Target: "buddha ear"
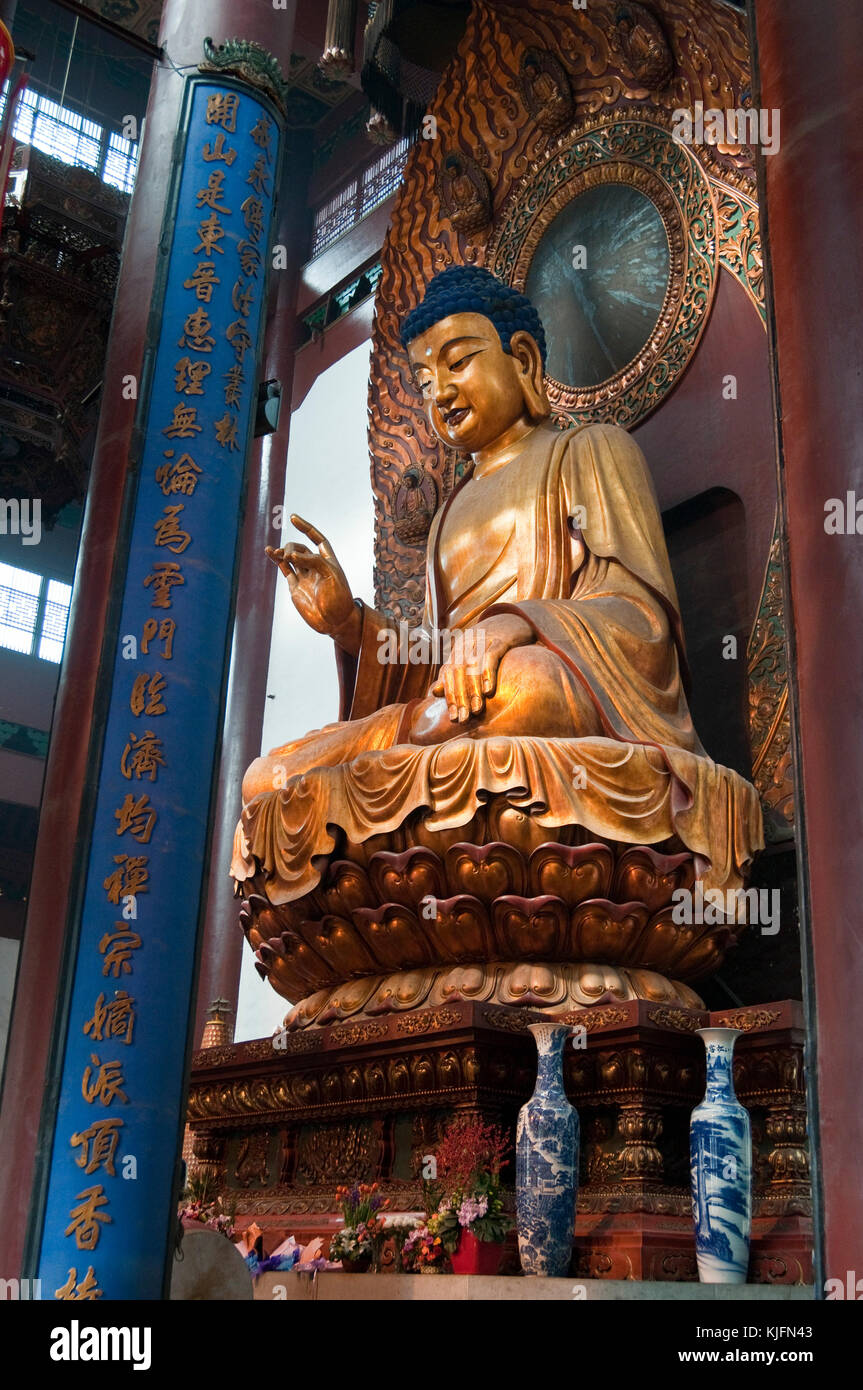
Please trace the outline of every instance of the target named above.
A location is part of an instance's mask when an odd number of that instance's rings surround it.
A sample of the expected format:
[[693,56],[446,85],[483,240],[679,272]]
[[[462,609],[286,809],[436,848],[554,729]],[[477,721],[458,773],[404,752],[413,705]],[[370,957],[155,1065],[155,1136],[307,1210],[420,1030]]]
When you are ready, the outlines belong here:
[[510,339],[510,353],[514,359],[528,414],[531,419],[539,420],[551,414],[551,408],[545,388],[541,354],[538,344],[531,334],[525,330],[517,330]]

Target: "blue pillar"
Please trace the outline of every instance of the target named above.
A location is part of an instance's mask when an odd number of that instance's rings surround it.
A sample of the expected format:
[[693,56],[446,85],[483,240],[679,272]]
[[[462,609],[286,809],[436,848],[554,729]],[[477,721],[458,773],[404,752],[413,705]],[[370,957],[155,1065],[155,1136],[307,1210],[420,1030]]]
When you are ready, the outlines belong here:
[[81,907],[70,949],[71,990],[59,1034],[62,1071],[46,1180],[37,1206],[39,1275],[43,1298],[157,1299],[163,1295],[176,1217],[174,1205],[189,1029],[233,608],[245,464],[253,429],[275,192],[279,185],[283,126],[279,109],[265,92],[224,71],[187,75],[161,241],[127,496],[126,524],[117,555],[109,644],[114,644],[113,671],[104,693],[104,736]]

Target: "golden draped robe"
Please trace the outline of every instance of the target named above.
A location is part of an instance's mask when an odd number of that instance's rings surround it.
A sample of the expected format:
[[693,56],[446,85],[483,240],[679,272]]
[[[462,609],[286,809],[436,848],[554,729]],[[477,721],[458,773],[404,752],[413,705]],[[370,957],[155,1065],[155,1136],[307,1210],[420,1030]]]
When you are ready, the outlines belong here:
[[[382,639],[393,624],[364,606],[360,651],[355,658],[336,647],[341,696],[340,720],[356,726],[348,757],[307,768],[273,791],[255,796],[243,809],[231,872],[240,883],[262,869],[271,902],[288,902],[314,887],[340,827],[354,844],[394,831],[410,813],[421,810],[430,831],[467,826],[479,805],[498,795],[522,809],[545,830],[574,823],[610,840],[651,845],[677,836],[692,853],[706,886],[736,889],[763,839],[759,798],[750,783],[707,757],[692,726],[684,687],[686,662],[679,607],[652,483],[641,451],[625,430],[608,424],[560,430],[546,421],[533,430],[517,457],[478,480],[467,474],[434,519],[429,538],[424,627],[462,630],[500,612],[516,613],[534,630],[535,646],[515,649],[523,655],[543,649],[539,678],[512,692],[503,732],[479,715],[445,741],[429,747],[410,742],[411,714],[435,681],[437,669],[410,661],[381,661]],[[573,726],[545,728],[548,711],[572,698]],[[588,696],[592,731],[580,733],[577,716]]]

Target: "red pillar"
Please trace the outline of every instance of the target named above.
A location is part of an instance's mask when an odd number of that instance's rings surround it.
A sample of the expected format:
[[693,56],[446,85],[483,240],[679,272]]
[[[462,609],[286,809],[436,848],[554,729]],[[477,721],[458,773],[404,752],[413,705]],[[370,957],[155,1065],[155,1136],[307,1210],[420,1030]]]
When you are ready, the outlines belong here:
[[270,308],[260,379],[280,381],[282,390],[278,430],[258,441],[248,466],[248,486],[242,535],[235,621],[221,755],[215,823],[213,827],[204,936],[197,990],[195,1041],[200,1042],[210,1004],[219,997],[227,1000],[233,1011],[230,1022],[233,1037],[244,940],[239,925],[239,915],[229,871],[235,826],[240,814],[242,778],[249,764],[260,755],[274,608],[276,570],[264,556],[265,545],[278,545],[280,531],[273,528],[274,508],[284,503],[295,347],[296,296],[299,267],[305,245],[306,195],[310,158],[309,141],[289,138],[283,199],[275,241],[286,247],[287,268],[271,272]]
[[[83,888],[87,821],[97,773],[89,748],[91,728],[100,720],[99,666],[107,610],[112,597],[112,576],[136,402],[123,400],[118,386],[104,395],[90,479],[65,653],[59,680],[30,895],[7,1052],[0,1130],[0,1265],[8,1278],[20,1271],[43,1105],[51,1106],[56,1075],[50,1055],[53,1018],[61,992],[70,983],[62,968],[66,923]],[[152,293],[155,263],[183,87],[178,70],[200,63],[204,36],[219,44],[236,35],[257,42],[278,60],[284,74],[289,70],[296,0],[285,0],[284,10],[256,0],[165,0],[159,41],[167,56],[154,68],[138,175],[127,227],[104,378],[111,385],[133,373],[140,381],[144,340]]]
[[844,1278],[848,1270],[862,1272],[863,1202],[859,1179],[863,1131],[860,1079],[863,1074],[863,1034],[857,1023],[863,996],[863,856],[863,744],[859,719],[863,678],[863,534],[833,535],[825,532],[825,502],[851,491],[863,499],[863,111],[858,56],[863,48],[863,9],[858,0],[782,0],[754,0],[754,30],[760,106],[780,111],[780,149],[764,160],[762,223],[772,286],[772,334],[778,415],[780,487],[784,505],[791,600],[789,614],[803,874],[801,902],[807,946],[817,1118],[815,1149],[824,1244],[820,1279]]

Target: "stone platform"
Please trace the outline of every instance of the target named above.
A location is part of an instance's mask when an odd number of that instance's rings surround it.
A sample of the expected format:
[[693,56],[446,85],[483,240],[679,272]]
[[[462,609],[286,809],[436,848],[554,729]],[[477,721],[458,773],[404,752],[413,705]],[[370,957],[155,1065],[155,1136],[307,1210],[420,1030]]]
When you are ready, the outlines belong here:
[[290,1273],[261,1275],[255,1282],[255,1300],[351,1302],[356,1301],[395,1302],[432,1301],[553,1301],[698,1302],[709,1306],[741,1302],[813,1302],[814,1294],[812,1286],[714,1285],[586,1279],[577,1283],[571,1279],[490,1276],[369,1274],[346,1276],[337,1272],[320,1272],[316,1276]]

